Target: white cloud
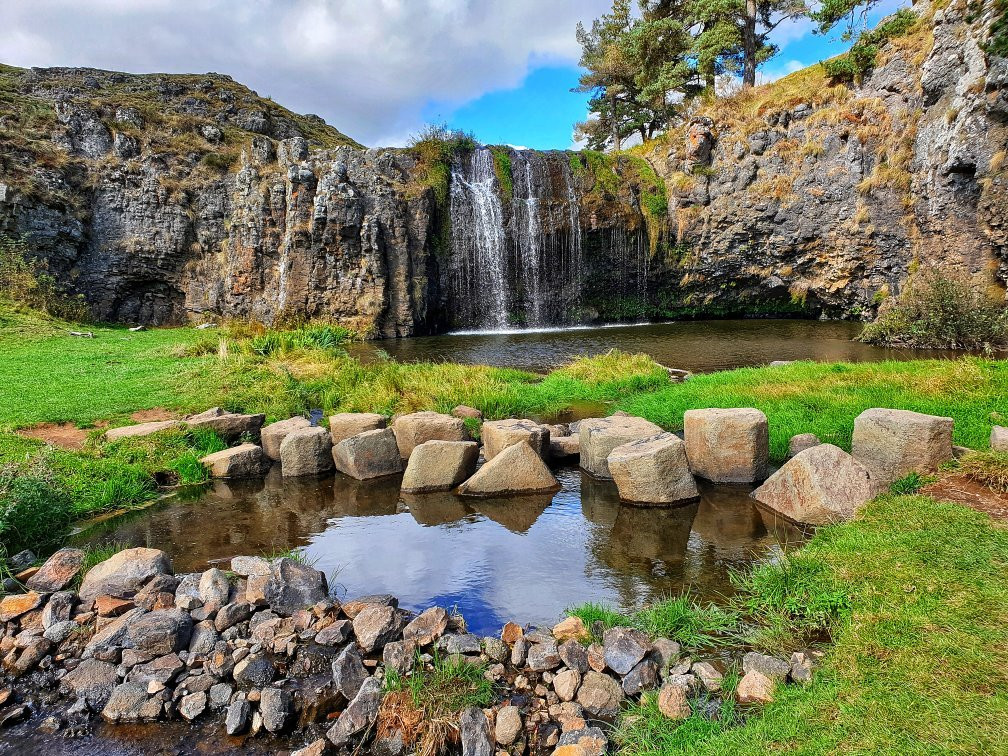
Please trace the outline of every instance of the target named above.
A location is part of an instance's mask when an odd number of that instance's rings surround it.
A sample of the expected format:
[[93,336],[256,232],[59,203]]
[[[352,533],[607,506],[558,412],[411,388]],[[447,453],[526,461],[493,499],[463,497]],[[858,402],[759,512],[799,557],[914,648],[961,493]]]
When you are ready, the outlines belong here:
[[531,64],[576,63],[579,51],[573,30],[578,20],[588,21],[610,7],[609,0],[563,0],[547,3],[531,0],[498,3],[488,0],[166,0],[4,0],[0,5],[0,62],[24,66],[88,66],[135,72],[223,72],[293,110],[318,113],[333,125],[369,145],[400,143],[421,125],[423,107],[429,100],[458,105],[490,91],[519,86]]

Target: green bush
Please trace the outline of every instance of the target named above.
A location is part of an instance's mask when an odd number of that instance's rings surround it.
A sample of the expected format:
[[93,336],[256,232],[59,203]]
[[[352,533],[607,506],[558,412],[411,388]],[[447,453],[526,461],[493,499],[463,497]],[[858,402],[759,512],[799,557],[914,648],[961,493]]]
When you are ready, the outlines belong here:
[[861,342],[892,347],[931,348],[994,349],[1008,345],[1008,312],[1003,305],[975,287],[968,279],[935,269],[927,269],[908,279],[899,295],[884,302],[875,321],[866,326],[858,338]]
[[904,35],[910,31],[919,20],[918,16],[910,9],[901,9],[878,25],[875,29],[863,32],[848,52],[822,64],[827,76],[837,81],[858,82],[873,68],[880,48],[890,39]]
[[88,309],[81,295],[71,296],[56,281],[53,277],[41,269],[32,259],[28,243],[23,239],[0,237],[0,298],[7,298],[13,302],[43,311],[56,317],[74,321],[85,321],[88,316]]
[[457,154],[471,152],[479,147],[479,143],[471,132],[450,129],[446,124],[429,124],[411,138],[408,148],[417,160],[420,185],[433,189],[438,205],[442,206],[448,201],[450,170],[451,162]]
[[990,39],[985,47],[985,51],[989,54],[1001,57],[1008,57],[1008,0],[995,0],[994,6],[995,10],[995,17],[990,30]]
[[512,167],[510,153],[507,147],[501,146],[494,146],[490,148],[493,155],[495,171],[500,188],[501,194],[507,199],[511,198],[513,194],[513,180]]

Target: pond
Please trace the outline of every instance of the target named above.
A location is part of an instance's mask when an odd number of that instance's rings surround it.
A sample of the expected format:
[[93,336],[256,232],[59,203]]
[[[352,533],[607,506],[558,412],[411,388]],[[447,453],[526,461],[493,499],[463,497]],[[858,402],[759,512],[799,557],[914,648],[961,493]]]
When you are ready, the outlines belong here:
[[647,509],[621,504],[612,482],[598,481],[570,466],[555,470],[563,490],[552,496],[522,496],[491,500],[463,499],[451,494],[400,495],[398,477],[360,483],[338,474],[319,478],[284,480],[276,466],[263,481],[215,482],[196,498],[180,493],[149,508],[97,524],[79,536],[82,541],[112,540],[164,549],[171,554],[176,572],[199,571],[237,555],[268,553],[298,547],[329,577],[340,597],[382,593],[396,594],[404,608],[419,610],[434,605],[458,608],[474,632],[496,635],[507,620],[547,625],[557,622],[566,607],[591,600],[630,609],[688,587],[700,598],[719,599],[732,591],[728,573],[764,557],[781,542],[800,540],[801,534],[754,506],[748,487],[703,485],[700,502],[669,509]]
[[598,327],[486,332],[466,332],[396,340],[382,340],[355,345],[351,351],[363,359],[373,359],[382,352],[400,361],[446,361],[470,364],[484,364],[543,372],[581,356],[599,354],[615,348],[628,352],[644,352],[665,366],[698,373],[761,365],[778,360],[847,361],[852,362],[919,359],[933,357],[956,356],[954,351],[887,349],[854,342],[863,325],[855,322],[783,319],[698,321]]

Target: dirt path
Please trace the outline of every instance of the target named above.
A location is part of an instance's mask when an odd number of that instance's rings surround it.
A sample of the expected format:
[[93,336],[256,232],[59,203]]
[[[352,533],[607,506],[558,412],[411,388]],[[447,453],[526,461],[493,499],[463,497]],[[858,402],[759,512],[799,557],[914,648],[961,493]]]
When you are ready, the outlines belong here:
[[[81,449],[92,429],[86,429],[78,428],[74,423],[43,423],[18,430],[18,434],[24,437],[42,441],[59,448],[76,451]],[[138,423],[171,420],[180,417],[180,413],[159,407],[135,412],[130,415],[132,421]],[[107,422],[97,422],[94,427],[104,427]]]
[[994,519],[1001,520],[1008,520],[1008,494],[997,493],[985,486],[972,481],[960,475],[952,475],[921,488],[921,492],[939,500],[949,501],[963,505],[985,513]]

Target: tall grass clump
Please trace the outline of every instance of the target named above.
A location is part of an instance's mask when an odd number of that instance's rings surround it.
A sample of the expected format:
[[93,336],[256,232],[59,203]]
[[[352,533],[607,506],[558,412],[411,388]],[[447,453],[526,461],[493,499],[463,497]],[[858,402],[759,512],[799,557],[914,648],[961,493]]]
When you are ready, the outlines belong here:
[[928,268],[909,278],[898,296],[883,303],[876,320],[865,327],[859,338],[861,342],[892,347],[935,348],[990,350],[1008,347],[1008,313],[1003,302],[996,301],[984,291],[980,290],[966,278],[934,268]]
[[433,189],[438,206],[444,206],[448,197],[451,162],[456,155],[472,151],[478,148],[479,144],[473,133],[449,128],[446,123],[428,125],[410,139],[408,148],[417,161],[418,177],[420,186]]

